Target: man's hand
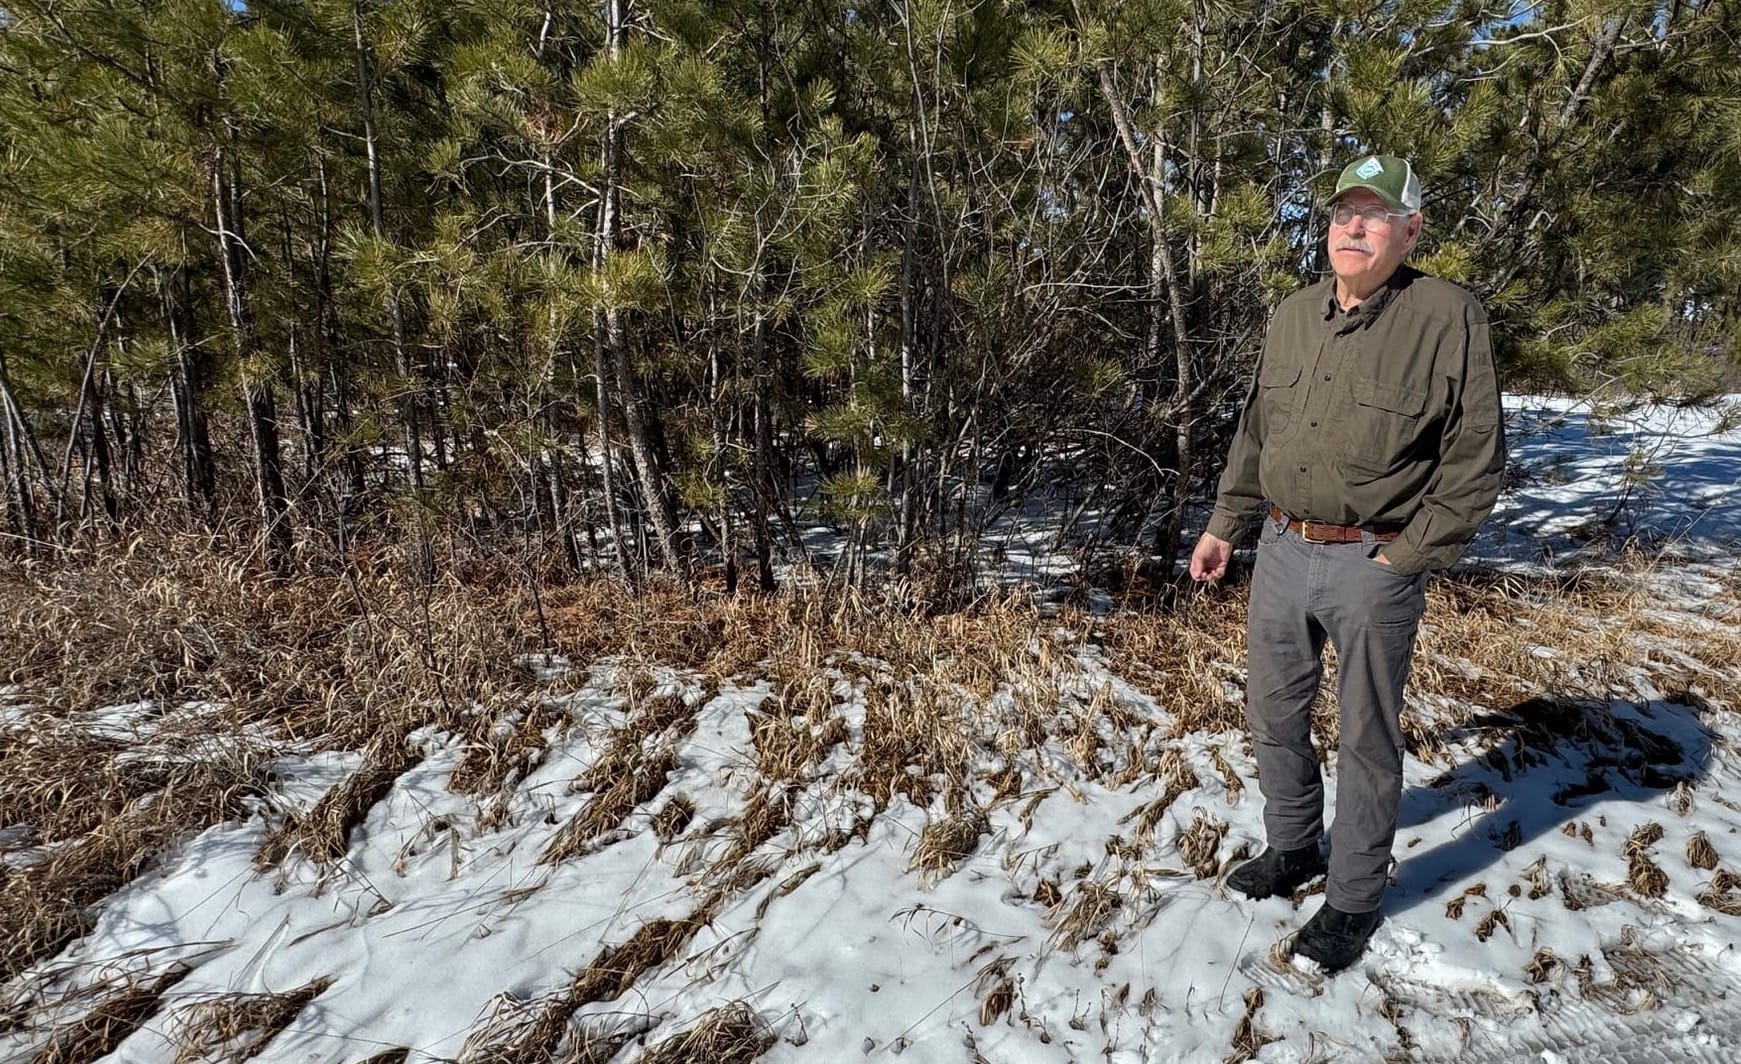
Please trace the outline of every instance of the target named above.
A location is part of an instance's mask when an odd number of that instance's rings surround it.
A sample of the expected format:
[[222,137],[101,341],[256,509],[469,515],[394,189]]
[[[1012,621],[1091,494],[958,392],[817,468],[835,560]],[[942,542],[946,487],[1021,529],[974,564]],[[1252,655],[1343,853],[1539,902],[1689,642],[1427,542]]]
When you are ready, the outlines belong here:
[[1376,555],[1373,560],[1382,565],[1389,566],[1392,564],[1384,554],[1382,551]]
[[1232,553],[1232,543],[1204,532],[1197,542],[1190,561],[1189,570],[1192,579],[1199,582],[1216,582],[1225,575]]

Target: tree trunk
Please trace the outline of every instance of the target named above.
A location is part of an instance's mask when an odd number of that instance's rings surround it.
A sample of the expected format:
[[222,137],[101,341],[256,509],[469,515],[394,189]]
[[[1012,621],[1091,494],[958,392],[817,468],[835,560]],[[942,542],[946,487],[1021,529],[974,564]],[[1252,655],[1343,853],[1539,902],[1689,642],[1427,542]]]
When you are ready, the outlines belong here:
[[[420,387],[406,341],[402,309],[395,285],[389,280],[386,289],[386,301],[390,319],[395,368],[401,387],[400,413],[412,486],[419,493],[425,486],[423,445],[418,398]],[[367,164],[371,231],[377,239],[386,239],[380,162],[373,110],[372,77],[362,23],[363,0],[354,0],[352,11],[359,105]]]
[[203,357],[191,342],[191,288],[185,264],[187,252],[183,242],[183,264],[177,265],[162,290],[163,315],[176,357],[171,376],[171,391],[177,426],[179,455],[181,459],[184,501],[191,517],[209,527],[215,513],[215,468],[203,402],[204,388]]
[[216,234],[232,338],[241,366],[242,389],[254,459],[256,496],[264,553],[269,567],[282,574],[288,570],[291,540],[283,478],[275,401],[270,381],[259,376],[251,321],[247,307],[240,250],[244,237],[237,166],[220,147],[215,155],[210,172]]
[[34,464],[46,482],[47,466],[39,446],[26,420],[11,385],[4,352],[0,350],[0,427],[4,428],[5,469],[8,497],[8,507],[13,527],[23,539],[25,553],[33,554],[40,539],[35,502],[35,491],[26,470],[27,464]]
[[[658,453],[648,428],[643,398],[631,366],[620,308],[608,305],[602,313],[602,352],[614,377],[614,387],[620,401],[627,440],[646,516],[660,563],[669,573],[678,573],[675,506],[667,487]],[[603,186],[600,197],[600,222],[596,247],[595,267],[602,270],[622,245],[620,194],[622,178],[624,130],[623,117],[614,109],[608,114],[603,153]],[[606,48],[613,61],[621,55],[626,22],[626,0],[608,0]]]

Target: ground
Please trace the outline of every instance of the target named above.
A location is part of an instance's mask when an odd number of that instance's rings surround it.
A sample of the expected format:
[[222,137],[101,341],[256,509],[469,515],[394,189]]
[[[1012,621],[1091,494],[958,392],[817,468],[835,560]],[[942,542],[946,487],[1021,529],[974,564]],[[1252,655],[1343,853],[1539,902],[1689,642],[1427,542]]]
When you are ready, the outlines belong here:
[[[823,592],[774,606],[627,608],[554,591],[539,607],[553,635],[542,653],[519,653],[490,697],[335,743],[335,732],[218,701],[97,699],[90,709],[21,684],[3,711],[0,912],[19,922],[0,1005],[0,1054],[23,1060],[516,1061],[904,1061],[1725,1060],[1741,1052],[1741,766],[1731,745],[1741,709],[1741,586],[1730,571],[1741,436],[1714,414],[1658,409],[1625,414],[1513,399],[1515,478],[1469,564],[1435,580],[1410,699],[1408,776],[1386,919],[1361,964],[1330,978],[1300,966],[1285,947],[1321,896],[1251,902],[1222,888],[1227,869],[1262,846],[1259,786],[1241,723],[1243,592],[1233,585],[1158,610],[1107,588],[1015,589],[968,613],[890,616]],[[204,828],[162,818],[216,770],[258,785],[211,788]],[[78,783],[101,780],[126,798],[87,813]],[[1334,793],[1333,697],[1327,689],[1320,733]],[[1016,550],[1029,573],[1060,563]],[[1006,523],[1001,559],[1023,531]]]

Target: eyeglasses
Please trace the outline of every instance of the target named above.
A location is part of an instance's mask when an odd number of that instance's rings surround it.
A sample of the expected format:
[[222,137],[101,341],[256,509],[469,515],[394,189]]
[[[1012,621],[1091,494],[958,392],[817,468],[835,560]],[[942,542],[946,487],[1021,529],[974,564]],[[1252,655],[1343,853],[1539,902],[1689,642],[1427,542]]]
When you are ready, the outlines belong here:
[[1356,214],[1360,215],[1367,226],[1388,225],[1392,219],[1411,217],[1414,212],[1389,210],[1380,205],[1372,204],[1358,207],[1345,203],[1334,205],[1330,215],[1331,223],[1338,227],[1345,227],[1351,224]]

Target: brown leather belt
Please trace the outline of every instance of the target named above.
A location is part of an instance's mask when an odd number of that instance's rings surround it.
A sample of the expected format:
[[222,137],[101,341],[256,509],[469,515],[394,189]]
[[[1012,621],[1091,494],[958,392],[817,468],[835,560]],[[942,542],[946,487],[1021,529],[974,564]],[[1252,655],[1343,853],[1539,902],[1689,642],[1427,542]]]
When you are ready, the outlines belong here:
[[1315,544],[1324,543],[1343,544],[1363,541],[1363,533],[1370,531],[1376,542],[1389,542],[1397,538],[1404,526],[1400,524],[1339,525],[1292,518],[1272,504],[1268,513],[1271,520],[1286,522],[1287,530],[1299,533],[1306,542]]

